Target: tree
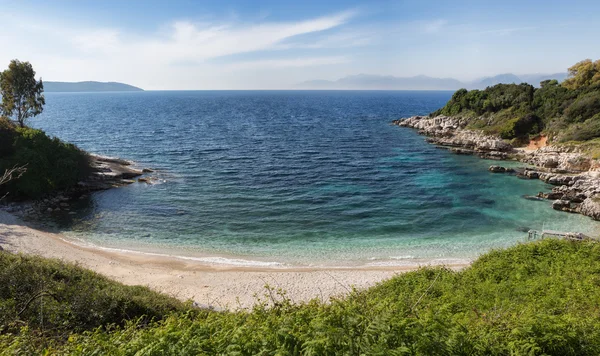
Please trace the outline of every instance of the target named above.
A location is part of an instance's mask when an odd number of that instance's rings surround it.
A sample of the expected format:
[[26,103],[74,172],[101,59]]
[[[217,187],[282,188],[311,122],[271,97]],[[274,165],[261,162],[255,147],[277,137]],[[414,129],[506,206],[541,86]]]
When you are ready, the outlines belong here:
[[593,85],[600,84],[600,59],[594,62],[590,59],[586,59],[577,63],[568,69],[569,73],[569,78],[563,82],[563,86],[569,89],[575,90],[583,87],[587,87]]
[[35,72],[29,62],[21,62],[18,60],[12,60],[9,65],[9,68],[0,73],[0,94],[2,97],[0,108],[3,114],[8,117],[13,117],[21,127],[25,127],[25,120],[39,114],[43,111],[43,107],[45,100],[43,93],[43,83],[41,79],[38,82],[35,78]]

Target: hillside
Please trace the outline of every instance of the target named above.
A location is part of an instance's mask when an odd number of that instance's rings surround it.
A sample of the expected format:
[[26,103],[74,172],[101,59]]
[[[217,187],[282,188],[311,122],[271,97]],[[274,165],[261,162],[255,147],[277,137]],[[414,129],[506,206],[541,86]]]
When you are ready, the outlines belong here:
[[439,268],[426,268],[400,275],[366,291],[354,291],[348,297],[324,303],[314,300],[305,304],[296,304],[274,289],[265,290],[265,300],[251,311],[218,312],[185,306],[141,287],[126,287],[80,268],[51,260],[0,253],[0,354],[123,355],[187,355],[206,354],[267,355],[359,355],[596,355],[600,353],[600,325],[597,314],[600,298],[597,272],[600,268],[600,243],[544,240],[488,253],[460,272]]
[[541,81],[550,79],[554,79],[560,82],[567,77],[567,73],[543,74],[528,74],[519,76],[509,73],[488,77],[482,78],[472,81],[465,82],[452,78],[438,78],[421,75],[412,77],[401,77],[361,74],[348,76],[334,81],[324,80],[313,80],[300,83],[296,86],[301,89],[344,90],[456,90],[460,88],[477,89],[483,89],[498,84],[513,84],[528,83],[535,86],[539,86]]
[[434,112],[430,116],[444,115],[463,118],[469,120],[467,128],[482,130],[488,134],[499,135],[502,139],[525,141],[531,137],[541,134],[547,135],[551,142],[586,141],[600,137],[600,61],[585,60],[569,68],[570,77],[560,84],[557,80],[542,81],[540,89],[528,84],[498,84],[482,90],[458,90],[444,107]]
[[0,187],[0,197],[5,196],[9,199],[38,198],[45,194],[72,187],[89,175],[92,169],[88,155],[74,145],[46,135],[43,131],[27,127],[20,128],[8,119],[0,117],[0,172],[16,167],[25,167],[26,171],[23,176]]
[[143,89],[127,84],[115,82],[97,82],[93,81],[75,82],[66,82],[44,81],[44,88],[45,92],[104,92],[143,91]]

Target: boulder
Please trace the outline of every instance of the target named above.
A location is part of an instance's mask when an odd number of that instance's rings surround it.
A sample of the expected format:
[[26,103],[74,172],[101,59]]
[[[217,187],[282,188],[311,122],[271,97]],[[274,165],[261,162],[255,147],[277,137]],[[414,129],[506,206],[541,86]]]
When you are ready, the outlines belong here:
[[552,208],[555,210],[559,210],[563,211],[566,209],[570,209],[571,207],[571,202],[567,200],[555,200],[552,204]]
[[537,195],[537,197],[550,200],[562,200],[562,198],[564,194],[560,192],[548,192],[550,193],[539,192]]
[[510,173],[515,172],[515,170],[511,168],[506,168],[501,166],[493,165],[491,166],[490,166],[488,170],[493,173]]
[[584,200],[582,204],[580,205],[579,212],[584,215],[588,216],[595,220],[600,220],[600,195],[595,195]]

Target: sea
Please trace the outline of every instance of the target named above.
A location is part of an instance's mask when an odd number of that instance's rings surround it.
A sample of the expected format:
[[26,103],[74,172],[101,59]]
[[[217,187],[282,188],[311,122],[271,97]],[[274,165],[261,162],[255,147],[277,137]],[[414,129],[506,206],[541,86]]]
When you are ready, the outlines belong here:
[[[489,173],[487,167],[498,162],[455,154],[430,144],[414,130],[391,125],[392,119],[427,114],[443,106],[453,93],[448,91],[151,91],[112,93],[46,93],[46,109],[29,124],[93,153],[131,160],[136,166],[154,169],[153,184],[136,183],[120,188],[95,193],[73,206],[75,214],[59,214],[52,217],[53,226],[72,242],[104,249],[156,255],[167,255],[211,265],[286,268],[339,268],[404,266],[465,263],[493,249],[511,246],[526,241],[528,229],[547,229],[598,234],[600,224],[580,215],[554,211],[549,201],[535,201],[524,198],[552,188],[539,180],[523,180],[511,175]],[[523,166],[517,162],[502,162],[506,166]]]

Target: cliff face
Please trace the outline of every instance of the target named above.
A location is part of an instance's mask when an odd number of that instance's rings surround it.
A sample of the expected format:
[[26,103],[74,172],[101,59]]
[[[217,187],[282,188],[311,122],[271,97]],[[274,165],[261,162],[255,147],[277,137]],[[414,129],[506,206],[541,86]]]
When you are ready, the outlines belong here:
[[[526,150],[514,147],[505,141],[497,137],[466,129],[467,121],[464,119],[446,116],[429,117],[425,116],[416,116],[410,118],[392,121],[396,125],[417,129],[420,134],[427,136],[429,142],[445,147],[458,154],[473,154],[486,159],[514,159],[533,165],[534,169],[526,168],[516,172],[520,178],[531,179],[540,179],[555,186],[550,193],[539,192],[538,197],[554,200],[553,209],[583,214],[600,221],[600,163],[574,147],[547,146],[532,150]],[[507,172],[509,171],[495,169],[494,172]]]

